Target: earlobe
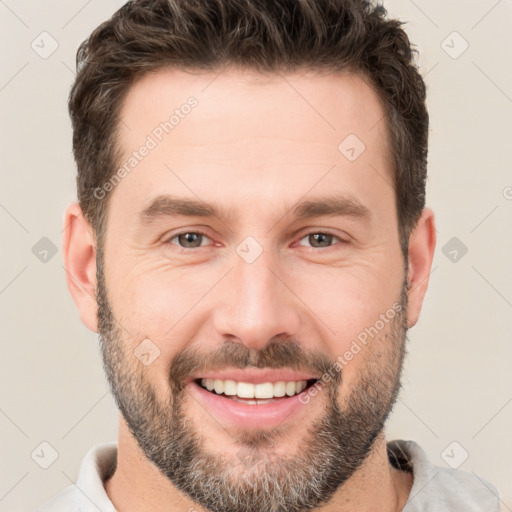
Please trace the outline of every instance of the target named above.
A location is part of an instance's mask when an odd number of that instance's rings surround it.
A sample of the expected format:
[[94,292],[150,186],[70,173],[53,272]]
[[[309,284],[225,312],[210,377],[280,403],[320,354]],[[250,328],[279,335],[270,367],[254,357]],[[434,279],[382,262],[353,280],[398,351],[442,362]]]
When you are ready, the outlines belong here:
[[435,219],[433,211],[426,207],[422,212],[420,217],[409,239],[409,248],[408,255],[409,259],[408,280],[408,298],[407,319],[408,327],[412,327],[417,323],[420,313],[424,297],[427,291],[431,269],[436,243],[436,238]]
[[80,317],[85,326],[94,332],[98,332],[96,289],[97,284],[96,277],[96,241],[92,227],[84,215],[78,203],[73,203],[65,210],[63,238],[62,245],[67,284],[68,288],[79,311]]

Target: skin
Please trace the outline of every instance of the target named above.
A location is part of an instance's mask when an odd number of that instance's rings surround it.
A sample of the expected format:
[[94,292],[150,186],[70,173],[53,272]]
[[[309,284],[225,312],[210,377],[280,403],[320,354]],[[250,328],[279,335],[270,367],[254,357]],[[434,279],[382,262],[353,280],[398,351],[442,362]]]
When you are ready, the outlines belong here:
[[[308,351],[319,351],[334,361],[364,329],[370,326],[398,300],[405,277],[408,284],[406,322],[408,329],[417,323],[428,282],[436,242],[434,213],[424,208],[409,241],[407,277],[400,248],[392,169],[383,108],[373,90],[360,76],[343,73],[324,75],[309,72],[270,77],[229,69],[221,73],[188,73],[170,69],[144,76],[130,90],[122,106],[119,144],[125,159],[142,145],[150,133],[191,95],[198,99],[198,106],[112,190],[109,200],[104,251],[105,286],[127,353],[148,337],[160,348],[160,355],[143,374],[162,401],[169,397],[168,372],[174,357],[190,345],[207,354],[229,339],[258,352],[274,337],[292,336]],[[204,510],[173,486],[144,455],[121,414],[117,471],[105,484],[108,495],[119,511]],[[365,461],[321,509],[326,512],[402,510],[410,492],[412,475],[394,469],[387,459],[385,434],[382,430]],[[76,203],[66,210],[63,246],[69,288],[84,324],[98,333],[96,236]],[[185,393],[186,414],[192,426],[203,433],[205,450],[234,460],[242,442],[239,431],[218,423],[195,401]],[[162,217],[147,226],[137,216],[153,199],[163,193],[221,205],[225,211],[221,218]],[[290,212],[297,201],[348,193],[371,211],[367,221],[343,216],[296,220]],[[388,324],[379,335],[383,343],[371,343],[345,366],[338,396],[341,407],[359,384],[358,376],[377,357],[384,370],[393,364]],[[298,455],[308,426],[320,417],[327,398],[321,392],[287,424],[273,449],[278,454]],[[367,148],[353,163],[346,159],[337,148],[349,133],[357,134]],[[169,241],[177,232],[199,232],[208,235],[199,249],[184,249]],[[235,250],[248,235],[256,239],[264,252],[250,265]],[[329,248],[312,247],[308,234],[328,232],[337,236]]]

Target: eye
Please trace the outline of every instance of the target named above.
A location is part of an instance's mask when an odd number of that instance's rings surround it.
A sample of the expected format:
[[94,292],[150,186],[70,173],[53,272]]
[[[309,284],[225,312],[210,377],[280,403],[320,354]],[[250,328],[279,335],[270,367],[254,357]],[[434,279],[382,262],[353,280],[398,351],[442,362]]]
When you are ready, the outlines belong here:
[[[191,249],[207,245],[202,243],[205,239],[212,240],[203,233],[199,232],[189,231],[191,232],[184,232],[176,234],[167,240],[167,242],[180,247],[187,249]],[[172,242],[177,239],[177,243]]]
[[[310,243],[309,247],[318,248],[324,248],[329,247],[333,245],[333,241],[337,241],[343,243],[347,243],[345,241],[335,235],[329,233],[319,232],[314,232],[306,235],[300,239],[299,244],[300,245],[304,246],[304,244],[300,243],[302,240],[306,240]],[[308,247],[308,245],[305,246]]]

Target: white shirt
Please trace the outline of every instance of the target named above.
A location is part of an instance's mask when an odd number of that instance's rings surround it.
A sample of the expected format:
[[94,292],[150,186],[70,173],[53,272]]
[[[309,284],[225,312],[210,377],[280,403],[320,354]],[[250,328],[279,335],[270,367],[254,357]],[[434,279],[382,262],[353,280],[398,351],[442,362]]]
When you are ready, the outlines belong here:
[[[499,512],[499,495],[497,489],[490,483],[469,472],[434,466],[429,460],[425,452],[416,442],[408,440],[395,440],[387,443],[389,460],[394,466],[404,470],[413,469],[413,483],[408,500],[401,512]],[[102,481],[117,457],[117,442],[96,444],[87,454],[82,462],[76,483],[66,488],[52,499],[39,507],[35,512],[115,512],[115,508],[109,499]]]

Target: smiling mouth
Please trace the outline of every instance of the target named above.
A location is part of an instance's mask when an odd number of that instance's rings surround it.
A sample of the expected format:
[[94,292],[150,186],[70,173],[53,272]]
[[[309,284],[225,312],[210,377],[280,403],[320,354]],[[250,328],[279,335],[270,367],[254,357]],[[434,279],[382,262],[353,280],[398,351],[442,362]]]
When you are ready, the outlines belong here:
[[317,379],[290,381],[267,382],[255,384],[241,381],[199,378],[194,381],[197,385],[211,393],[237,402],[241,402],[247,404],[259,404],[268,403],[293,397],[307,390],[317,382]]

